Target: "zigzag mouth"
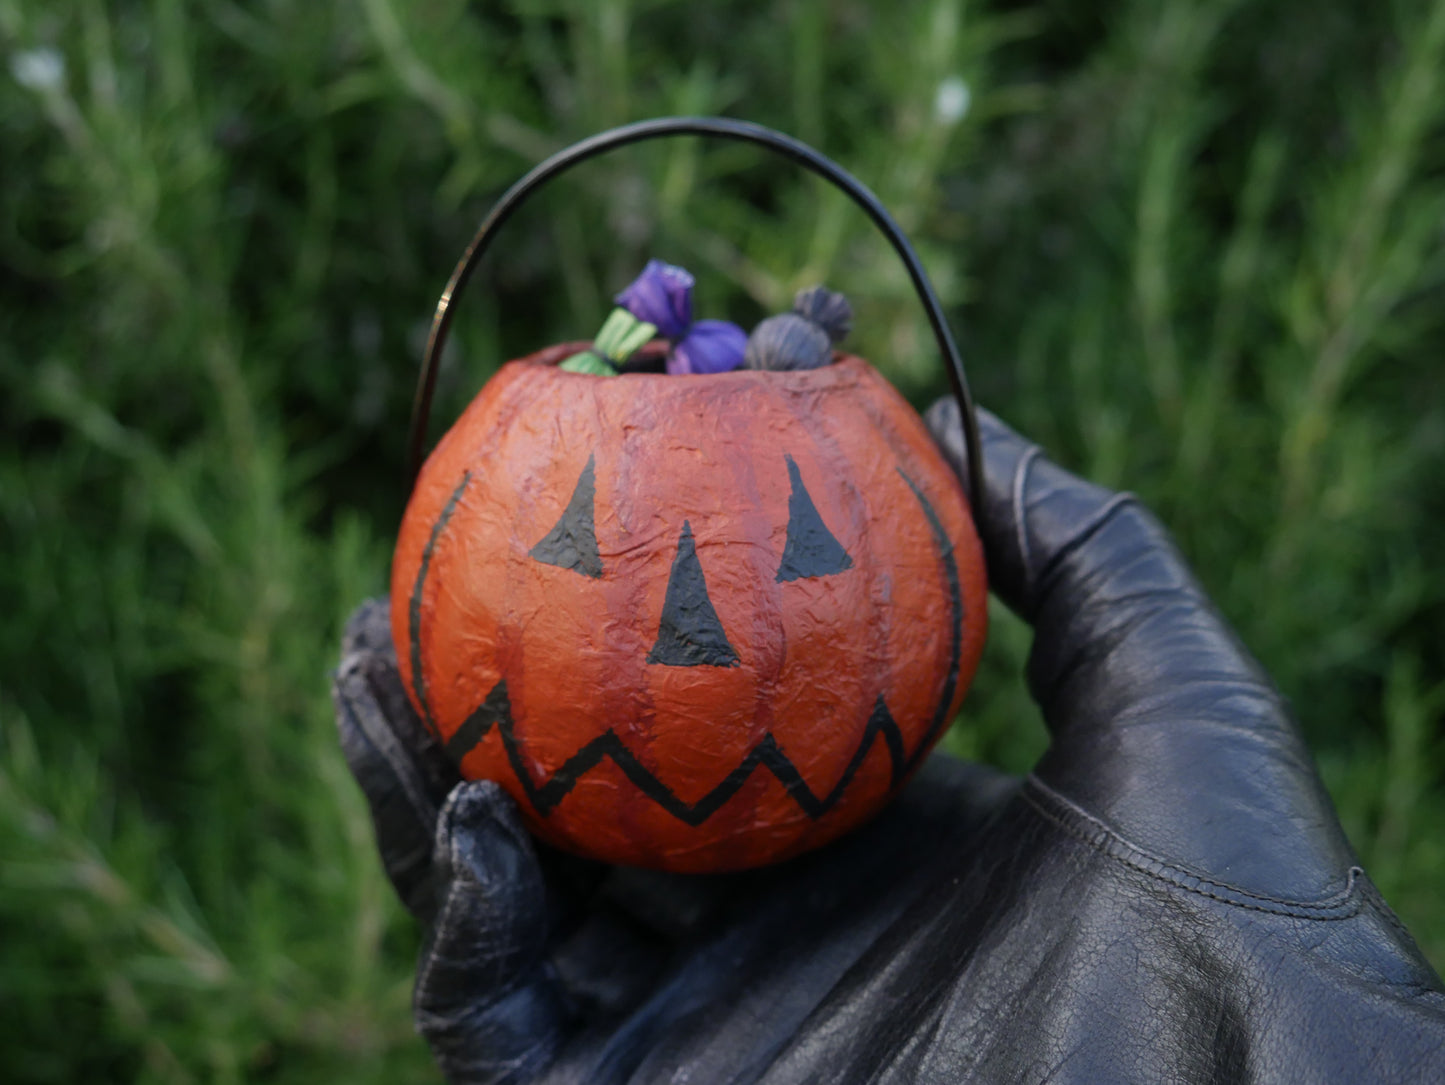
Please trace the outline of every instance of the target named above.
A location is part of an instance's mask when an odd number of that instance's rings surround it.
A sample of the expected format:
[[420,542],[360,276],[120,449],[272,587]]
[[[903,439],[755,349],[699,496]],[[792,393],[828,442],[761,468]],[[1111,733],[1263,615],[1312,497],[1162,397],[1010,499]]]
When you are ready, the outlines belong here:
[[771,733],[766,735],[721,782],[694,804],[684,801],[639,760],[611,728],[579,748],[554,774],[539,783],[532,779],[516,737],[506,685],[502,679],[445,745],[446,753],[458,764],[496,725],[506,755],[530,803],[541,816],[546,816],[565,798],[579,779],[606,759],[611,760],[640,791],[688,826],[699,827],[732,798],[760,766],[771,772],[809,818],[818,819],[838,802],[878,736],[882,736],[890,754],[893,787],[901,782],[909,768],[903,749],[903,737],[880,694],[858,747],[838,783],[824,796],[815,794]]
[[[958,570],[953,548],[933,507],[901,467],[898,472],[919,501],[939,551],[950,596],[951,632],[950,664],[939,702],[926,733],[910,755],[905,753],[902,734],[880,693],[849,764],[833,788],[821,797],[813,791],[770,731],[717,786],[693,804],[685,801],[643,764],[611,727],[579,748],[557,771],[540,782],[534,781],[523,757],[517,737],[505,678],[497,682],[483,702],[443,744],[447,754],[457,764],[496,727],[510,764],[533,809],[544,818],[561,803],[580,778],[608,759],[645,795],[688,826],[699,827],[728,802],[760,767],[770,771],[809,819],[818,820],[838,803],[879,736],[883,738],[891,759],[891,790],[896,789],[924,756],[948,722],[948,711],[957,688],[964,616]],[[451,496],[425,546],[411,600],[409,616],[413,690],[427,728],[440,740],[439,730],[430,710],[423,677],[420,626],[422,592],[434,548],[470,478],[467,472]]]

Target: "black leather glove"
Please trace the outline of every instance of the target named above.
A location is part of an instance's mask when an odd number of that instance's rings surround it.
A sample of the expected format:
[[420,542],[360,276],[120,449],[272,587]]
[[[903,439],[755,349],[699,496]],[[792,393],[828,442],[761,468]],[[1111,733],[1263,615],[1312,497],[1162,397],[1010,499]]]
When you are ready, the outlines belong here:
[[[346,758],[371,802],[382,858],[402,898],[429,930],[416,984],[415,1019],[446,1074],[457,1082],[824,1082],[1445,1082],[1445,993],[1438,978],[1355,861],[1286,705],[1195,583],[1162,528],[1135,500],[1072,478],[990,416],[983,416],[990,586],[1036,629],[1028,678],[1053,736],[1048,753],[1023,781],[936,755],[881,817],[842,841],[776,868],[708,878],[602,868],[532,843],[505,793],[489,782],[461,783],[412,713],[398,680],[384,602],[366,605],[352,619],[334,692]],[[957,468],[963,454],[956,405],[942,402],[928,422]]]

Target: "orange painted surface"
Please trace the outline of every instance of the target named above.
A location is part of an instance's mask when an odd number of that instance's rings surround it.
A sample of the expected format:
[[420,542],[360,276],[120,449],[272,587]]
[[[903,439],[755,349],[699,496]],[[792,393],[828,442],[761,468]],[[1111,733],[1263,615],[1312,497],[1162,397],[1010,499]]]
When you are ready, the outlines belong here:
[[[912,409],[870,366],[855,357],[812,371],[598,377],[554,369],[576,346],[564,345],[507,365],[488,383],[426,462],[405,515],[392,568],[393,629],[402,675],[415,707],[457,755],[465,777],[497,779],[517,800],[531,830],[552,844],[611,862],[693,871],[737,869],[774,862],[832,839],[876,813],[951,721],[977,665],[987,626],[983,557],[961,487]],[[685,524],[733,665],[649,663]],[[790,521],[790,459],[825,529],[848,555],[849,567],[779,581]],[[592,521],[599,575],[540,561],[532,551],[559,523],[590,460],[595,487]],[[497,694],[504,683],[508,735],[495,712],[470,716]],[[894,730],[875,726],[882,704]]]

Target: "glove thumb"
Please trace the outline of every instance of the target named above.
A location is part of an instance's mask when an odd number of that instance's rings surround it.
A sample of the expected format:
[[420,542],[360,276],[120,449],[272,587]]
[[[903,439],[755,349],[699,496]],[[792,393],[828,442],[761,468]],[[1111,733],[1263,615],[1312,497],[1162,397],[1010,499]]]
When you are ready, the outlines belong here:
[[415,1021],[449,1080],[472,1083],[521,1080],[550,1062],[561,1043],[565,1005],[556,976],[543,959],[548,933],[545,887],[535,852],[511,799],[493,782],[479,781],[458,784],[448,797],[437,823],[434,865],[439,909],[421,958],[414,996]]

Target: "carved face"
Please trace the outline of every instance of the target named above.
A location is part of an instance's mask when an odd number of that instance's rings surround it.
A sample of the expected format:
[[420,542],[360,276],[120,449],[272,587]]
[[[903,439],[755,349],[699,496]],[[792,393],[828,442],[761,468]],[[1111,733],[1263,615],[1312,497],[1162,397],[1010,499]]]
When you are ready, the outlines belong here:
[[813,371],[601,378],[551,368],[576,347],[568,345],[507,365],[485,387],[426,463],[407,510],[392,567],[393,628],[402,674],[415,708],[468,778],[496,779],[516,798],[531,829],[550,843],[607,861],[690,871],[737,869],[772,862],[830,840],[878,811],[946,729],[976,668],[986,626],[982,553],[959,485],[911,408],[865,363],[852,357]]

